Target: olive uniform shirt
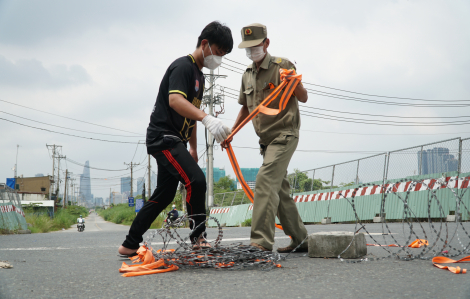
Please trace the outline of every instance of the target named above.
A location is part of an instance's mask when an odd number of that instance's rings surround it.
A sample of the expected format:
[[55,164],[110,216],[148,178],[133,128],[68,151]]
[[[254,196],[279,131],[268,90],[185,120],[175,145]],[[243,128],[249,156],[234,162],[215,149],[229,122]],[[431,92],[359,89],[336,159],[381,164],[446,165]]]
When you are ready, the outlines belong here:
[[[258,71],[254,62],[248,66],[242,77],[242,83],[238,102],[242,105],[246,105],[250,113],[275,89],[270,88],[270,83],[276,87],[281,83],[279,69],[295,69],[295,67],[288,59],[272,56],[267,53]],[[269,145],[276,137],[283,135],[292,135],[299,138],[300,118],[298,100],[293,94],[286,107],[286,108],[277,115],[267,115],[260,113],[253,119],[253,123],[255,131],[260,138],[259,143],[265,146]],[[268,105],[269,108],[278,109],[282,93]]]

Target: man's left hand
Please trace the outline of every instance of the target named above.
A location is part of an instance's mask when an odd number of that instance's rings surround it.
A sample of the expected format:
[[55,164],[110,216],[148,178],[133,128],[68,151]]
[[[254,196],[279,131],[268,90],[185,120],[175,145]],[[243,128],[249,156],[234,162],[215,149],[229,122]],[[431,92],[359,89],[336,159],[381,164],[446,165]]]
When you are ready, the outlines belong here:
[[197,150],[192,148],[190,148],[189,152],[190,154],[196,162],[197,164],[198,162],[198,157]]

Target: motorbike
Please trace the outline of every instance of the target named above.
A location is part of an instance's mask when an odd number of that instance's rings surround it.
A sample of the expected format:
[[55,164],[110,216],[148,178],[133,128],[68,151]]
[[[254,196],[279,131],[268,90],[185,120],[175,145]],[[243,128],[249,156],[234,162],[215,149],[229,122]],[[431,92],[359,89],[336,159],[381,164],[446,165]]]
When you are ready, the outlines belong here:
[[162,228],[173,227],[183,227],[185,223],[182,221],[178,221],[179,218],[178,218],[173,221],[171,221],[171,218],[169,214],[166,219],[165,219],[163,223]]
[[78,222],[77,227],[78,232],[83,232],[85,227],[84,223],[79,223]]

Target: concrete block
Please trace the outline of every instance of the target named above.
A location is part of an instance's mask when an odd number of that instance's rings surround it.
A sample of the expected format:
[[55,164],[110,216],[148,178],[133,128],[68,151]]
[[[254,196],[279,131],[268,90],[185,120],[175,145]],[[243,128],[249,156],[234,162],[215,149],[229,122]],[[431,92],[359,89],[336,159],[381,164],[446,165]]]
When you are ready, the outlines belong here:
[[347,248],[353,239],[353,241],[350,247],[340,257],[348,259],[359,258],[367,254],[367,246],[365,237],[363,233],[359,233],[354,236],[353,232],[334,231],[332,232],[322,232],[310,234],[308,237],[308,253],[309,257],[316,257],[321,258],[325,257],[332,258],[337,258],[340,253]]
[[[456,220],[456,215],[447,215],[446,221],[449,222],[455,222]],[[461,213],[459,213],[459,219],[463,219],[461,217]]]
[[382,217],[378,216],[373,218],[373,223],[381,223],[385,222],[385,217]]
[[331,224],[331,217],[326,217],[321,220],[321,224]]

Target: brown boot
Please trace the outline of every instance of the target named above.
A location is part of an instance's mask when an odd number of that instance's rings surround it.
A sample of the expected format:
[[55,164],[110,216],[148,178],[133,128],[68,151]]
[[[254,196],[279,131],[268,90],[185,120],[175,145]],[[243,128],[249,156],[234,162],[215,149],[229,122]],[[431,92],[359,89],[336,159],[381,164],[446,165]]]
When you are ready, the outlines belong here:
[[[296,246],[293,247],[290,245],[286,247],[281,247],[276,250],[280,253],[288,253],[292,252],[295,248]],[[301,246],[294,251],[296,252],[308,252],[308,246]]]
[[250,246],[255,247],[261,250],[262,251],[272,251],[270,250],[269,250],[266,248],[256,243],[252,242],[251,244],[250,242]]

